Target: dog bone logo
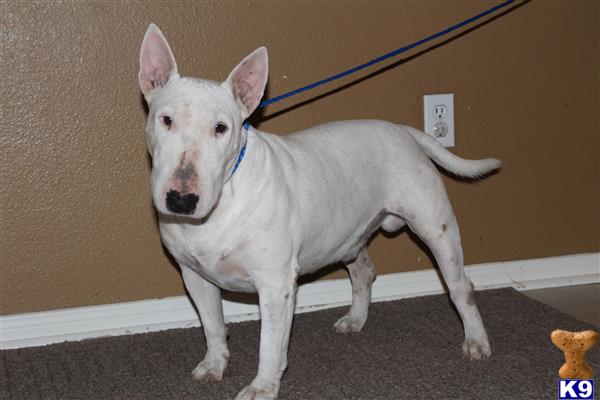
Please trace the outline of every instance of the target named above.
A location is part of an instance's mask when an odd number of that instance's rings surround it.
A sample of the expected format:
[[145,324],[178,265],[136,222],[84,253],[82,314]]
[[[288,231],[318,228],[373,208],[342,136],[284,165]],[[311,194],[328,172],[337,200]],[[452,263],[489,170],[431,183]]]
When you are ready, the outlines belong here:
[[590,366],[586,363],[586,352],[598,342],[598,333],[592,330],[577,332],[572,332],[560,330],[556,330],[551,333],[551,340],[558,348],[564,352],[565,358],[565,362],[559,370],[559,375],[561,379],[591,379],[593,375],[593,371]]

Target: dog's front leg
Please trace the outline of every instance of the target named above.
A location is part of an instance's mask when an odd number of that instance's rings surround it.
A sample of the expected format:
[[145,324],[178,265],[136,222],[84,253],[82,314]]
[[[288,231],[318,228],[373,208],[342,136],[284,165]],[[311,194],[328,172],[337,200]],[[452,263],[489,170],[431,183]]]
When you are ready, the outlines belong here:
[[287,366],[287,354],[290,332],[294,310],[296,293],[296,276],[281,280],[273,276],[272,281],[279,281],[277,285],[270,284],[258,290],[260,307],[261,322],[260,357],[257,375],[250,385],[245,388],[237,395],[236,400],[272,400],[277,398],[279,390],[281,377]]
[[226,338],[227,333],[224,321],[220,289],[203,278],[192,269],[182,266],[182,274],[185,285],[198,310],[206,339],[207,347],[207,351],[204,360],[200,362],[192,372],[192,378],[196,380],[207,381],[220,381],[229,359],[230,355],[227,347]]

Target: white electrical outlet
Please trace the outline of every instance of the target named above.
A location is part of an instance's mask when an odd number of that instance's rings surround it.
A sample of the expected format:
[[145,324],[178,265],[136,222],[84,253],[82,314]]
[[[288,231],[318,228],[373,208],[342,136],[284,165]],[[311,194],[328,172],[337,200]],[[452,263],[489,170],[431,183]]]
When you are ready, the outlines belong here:
[[424,95],[424,131],[433,136],[445,147],[452,147],[455,145],[454,112],[453,99],[454,95],[452,93],[448,94]]

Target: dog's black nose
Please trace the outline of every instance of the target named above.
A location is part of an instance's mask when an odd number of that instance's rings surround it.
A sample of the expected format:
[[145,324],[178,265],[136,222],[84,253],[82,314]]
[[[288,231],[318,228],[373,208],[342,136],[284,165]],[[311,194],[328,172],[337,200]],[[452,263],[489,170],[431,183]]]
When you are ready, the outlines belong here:
[[168,210],[174,213],[180,214],[187,215],[193,214],[195,210],[199,199],[198,195],[192,193],[188,193],[183,195],[178,191],[174,190],[170,190],[166,196],[166,206]]

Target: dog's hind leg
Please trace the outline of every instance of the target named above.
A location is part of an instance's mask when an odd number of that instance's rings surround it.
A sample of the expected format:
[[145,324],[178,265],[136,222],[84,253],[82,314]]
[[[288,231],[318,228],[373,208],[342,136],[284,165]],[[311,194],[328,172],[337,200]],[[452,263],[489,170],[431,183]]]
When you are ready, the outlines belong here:
[[420,210],[434,212],[422,212],[407,221],[410,227],[430,248],[438,264],[444,280],[449,290],[450,297],[455,305],[464,326],[465,339],[462,347],[464,356],[470,359],[482,359],[491,356],[491,350],[486,332],[474,298],[474,288],[472,283],[465,273],[463,266],[463,256],[458,225],[450,204],[445,194],[440,193],[437,198],[435,210]]
[[371,298],[371,294],[372,284],[376,275],[375,269],[368,255],[366,247],[359,252],[355,261],[351,263],[347,264],[352,286],[352,304],[348,313],[337,321],[334,325],[335,330],[342,333],[355,332],[360,331],[367,319],[368,311]]

